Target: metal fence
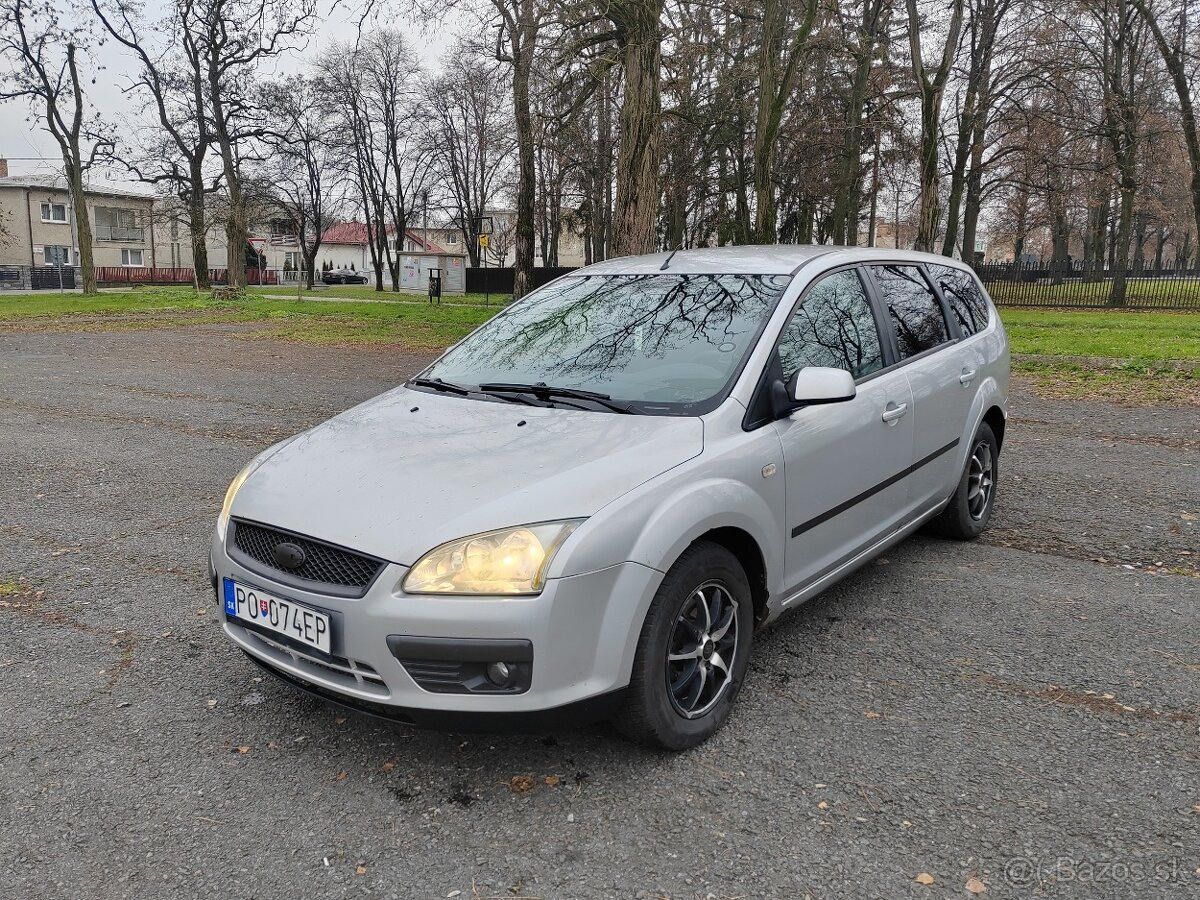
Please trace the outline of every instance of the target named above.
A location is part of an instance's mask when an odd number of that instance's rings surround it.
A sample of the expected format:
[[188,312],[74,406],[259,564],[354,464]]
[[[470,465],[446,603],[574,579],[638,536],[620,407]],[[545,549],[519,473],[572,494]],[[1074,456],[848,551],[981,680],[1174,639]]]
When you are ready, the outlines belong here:
[[1004,263],[976,265],[977,272],[997,305],[1012,306],[1101,308],[1117,306],[1163,309],[1200,309],[1200,270],[1139,267],[1126,271],[1124,303],[1115,303],[1114,270],[1085,267],[1080,264],[1058,265],[1017,265]]
[[[97,282],[104,286],[137,285],[190,285],[194,283],[194,272],[193,268],[126,267],[96,266],[95,270]],[[279,283],[280,270],[247,268],[246,273],[247,285],[270,285]],[[209,269],[210,282],[217,284],[225,284],[228,280],[228,271],[224,268]]]

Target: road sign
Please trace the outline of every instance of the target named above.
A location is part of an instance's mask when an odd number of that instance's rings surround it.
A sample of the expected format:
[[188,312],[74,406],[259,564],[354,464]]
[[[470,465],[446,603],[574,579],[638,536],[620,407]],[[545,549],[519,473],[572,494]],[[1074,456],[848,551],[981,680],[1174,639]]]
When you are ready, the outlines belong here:
[[485,248],[489,247],[490,241],[490,237],[487,233],[478,235],[479,246]]
[[268,239],[255,237],[248,239],[249,244],[260,257],[268,244]]

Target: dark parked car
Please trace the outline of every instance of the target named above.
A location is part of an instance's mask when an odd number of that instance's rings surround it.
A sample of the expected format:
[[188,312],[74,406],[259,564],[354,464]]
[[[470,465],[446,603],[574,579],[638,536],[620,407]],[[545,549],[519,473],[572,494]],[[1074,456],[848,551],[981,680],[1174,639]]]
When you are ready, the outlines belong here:
[[322,282],[327,285],[338,284],[367,284],[368,280],[365,274],[349,269],[336,269],[325,272],[322,276]]

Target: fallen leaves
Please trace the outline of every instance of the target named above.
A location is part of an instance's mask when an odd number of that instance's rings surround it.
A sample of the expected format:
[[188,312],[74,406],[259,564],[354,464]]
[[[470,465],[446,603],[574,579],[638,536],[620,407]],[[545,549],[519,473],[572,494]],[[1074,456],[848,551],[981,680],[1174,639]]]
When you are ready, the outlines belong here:
[[382,764],[381,768],[383,772],[387,773],[392,771],[395,767],[395,762],[389,761]]
[[979,895],[987,892],[987,885],[977,877],[972,877],[965,883],[965,889],[972,894]]
[[921,872],[915,876],[914,881],[919,884],[928,886],[934,884],[935,880],[933,876],[926,872]]
[[560,784],[561,778],[557,775],[548,775],[543,778],[545,784],[550,787],[556,787]]
[[237,752],[240,754],[247,754],[251,752],[252,748],[247,745],[242,745],[237,748]]
[[821,810],[826,810],[830,808],[830,804],[827,801],[823,800],[817,804],[817,808]]
[[337,772],[336,779],[338,781],[343,781],[347,780],[348,776],[348,772],[344,770]]
[[869,710],[864,712],[864,717],[872,720],[881,718],[883,714],[873,710]]
[[517,794],[526,794],[533,790],[536,785],[534,778],[528,775],[514,775],[510,780],[509,785],[510,789]]
[[356,866],[355,871],[356,876],[362,876],[366,874],[367,870],[366,866],[360,863]]

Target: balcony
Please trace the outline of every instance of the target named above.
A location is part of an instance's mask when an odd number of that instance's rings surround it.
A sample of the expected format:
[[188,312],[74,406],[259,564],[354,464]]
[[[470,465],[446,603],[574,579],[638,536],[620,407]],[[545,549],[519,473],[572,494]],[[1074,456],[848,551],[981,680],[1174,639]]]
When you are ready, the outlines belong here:
[[141,227],[120,226],[112,225],[95,225],[94,230],[96,240],[122,242],[144,242],[145,229]]

